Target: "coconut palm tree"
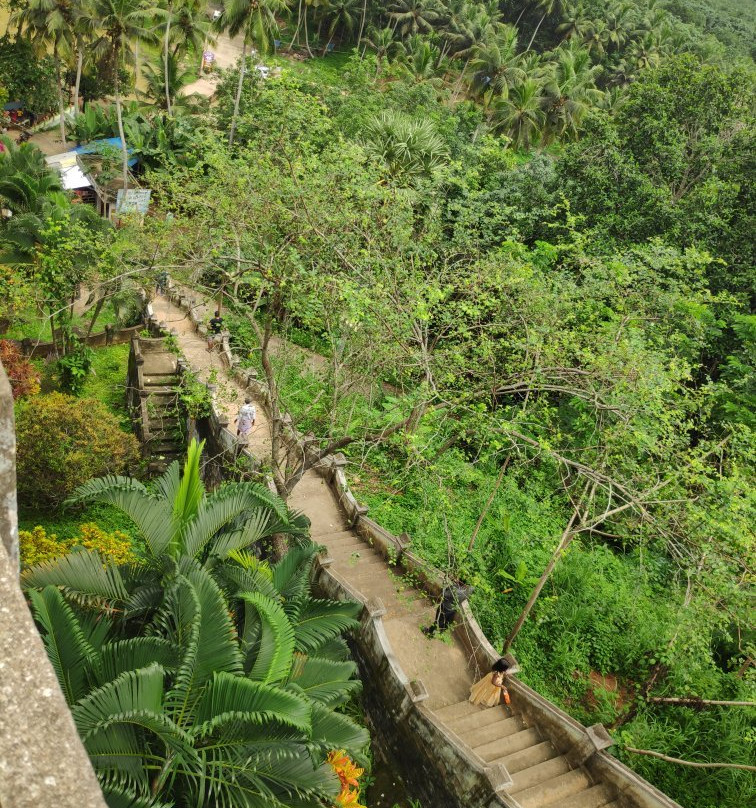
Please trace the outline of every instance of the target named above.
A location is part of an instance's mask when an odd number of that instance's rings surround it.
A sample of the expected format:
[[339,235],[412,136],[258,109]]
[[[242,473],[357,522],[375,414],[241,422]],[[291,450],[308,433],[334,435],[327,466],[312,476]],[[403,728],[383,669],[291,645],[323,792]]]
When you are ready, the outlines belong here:
[[328,22],[328,40],[322,52],[326,52],[338,30],[343,38],[343,35],[352,36],[355,30],[360,13],[361,0],[331,0],[324,10],[324,17]]
[[583,34],[582,43],[596,60],[604,56],[610,37],[610,33],[604,20],[595,20],[590,22]]
[[53,61],[55,65],[61,140],[65,144],[67,139],[65,121],[65,103],[63,87],[62,52],[72,39],[75,25],[74,7],[66,0],[28,0],[30,1],[12,16],[18,26],[19,36],[25,31],[42,54],[47,52],[48,47],[52,48]]
[[363,38],[362,42],[365,48],[373,51],[376,55],[376,77],[380,72],[384,61],[401,46],[394,38],[394,33],[391,28],[386,27],[382,29],[371,29],[367,31],[367,36]]
[[172,26],[172,37],[173,53],[176,57],[189,52],[201,57],[206,45],[213,45],[216,41],[212,31],[212,25],[207,16],[207,5],[199,0],[185,0],[179,4],[175,10]]
[[[143,77],[147,86],[145,91],[140,94],[171,115],[176,115],[180,109],[184,111],[194,108],[201,97],[196,95],[190,96],[181,95],[183,88],[195,81],[196,77],[195,71],[191,69],[183,69],[177,55],[170,53],[166,62],[163,55],[144,66]],[[171,98],[171,112],[168,111],[168,98]]]
[[150,33],[145,26],[151,13],[142,0],[93,0],[93,11],[103,33],[101,39],[107,46],[110,53],[114,78],[115,99],[119,134],[121,140],[122,160],[122,180],[124,191],[128,186],[128,150],[123,127],[122,103],[119,71],[121,58],[132,40],[149,38]]
[[528,51],[530,50],[536,37],[541,25],[547,16],[551,16],[559,13],[563,10],[564,0],[536,0],[536,7],[543,12],[543,13],[536,26],[526,49]]
[[443,85],[443,76],[445,69],[439,50],[425,38],[419,35],[413,35],[404,42],[404,53],[402,57],[403,72],[415,83],[428,83],[437,88]]
[[411,34],[428,33],[434,30],[434,26],[443,18],[443,6],[436,0],[397,0],[389,6],[389,17],[393,24],[394,31],[398,30],[402,38]]
[[558,25],[556,30],[562,37],[562,42],[573,38],[582,39],[591,25],[591,21],[587,16],[582,1],[566,8],[563,22]]
[[603,68],[599,65],[592,65],[588,50],[575,46],[559,48],[555,53],[557,58],[552,64],[551,73],[545,85],[546,111],[546,134],[550,137],[556,136],[576,138],[583,118],[590,108],[600,103],[603,96],[602,92],[596,88],[596,80]]
[[247,49],[253,42],[262,53],[272,52],[274,35],[278,29],[275,14],[288,8],[286,0],[224,0],[222,13],[217,23],[218,30],[227,31],[231,38],[243,33],[243,43],[238,82],[229,136],[229,145],[233,145],[238,118],[241,95],[244,79],[246,73]]
[[489,99],[496,95],[505,95],[511,86],[520,82],[526,77],[520,65],[521,59],[517,49],[517,30],[513,26],[505,25],[500,28],[496,39],[482,44],[469,64],[473,72],[472,81],[473,87],[480,93],[485,94]]
[[497,99],[493,106],[492,124],[495,131],[505,132],[517,147],[527,150],[540,141],[546,122],[544,107],[546,101],[542,84],[538,79],[530,77],[524,80],[510,89],[508,95]]

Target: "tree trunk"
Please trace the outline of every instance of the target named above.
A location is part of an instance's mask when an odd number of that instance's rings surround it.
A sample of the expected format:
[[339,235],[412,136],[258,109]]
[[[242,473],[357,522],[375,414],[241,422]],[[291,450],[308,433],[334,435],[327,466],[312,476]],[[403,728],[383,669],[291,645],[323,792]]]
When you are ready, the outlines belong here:
[[169,77],[169,42],[172,8],[172,3],[170,3],[167,9],[166,28],[164,46],[164,75],[167,115],[172,116]]
[[83,66],[83,49],[80,42],[78,48],[76,77],[75,82],[73,106],[74,108],[73,115],[75,119],[78,114],[79,108],[79,99],[80,83]]
[[[363,5],[360,26],[357,41],[358,48],[362,40],[366,18],[366,14],[367,0],[364,0]],[[363,55],[364,57],[364,50]]]
[[304,23],[305,43],[306,49],[309,55],[313,57],[312,51],[311,51],[309,43],[308,27],[307,14],[307,7],[305,7],[303,18]]
[[121,96],[120,91],[119,66],[118,59],[118,49],[116,48],[114,52],[114,69],[115,94],[117,117],[119,135],[121,139],[122,157],[122,175],[124,192],[128,189],[128,152],[123,125]]
[[54,51],[53,55],[55,66],[57,87],[58,91],[58,102],[60,118],[60,128],[61,138],[65,151],[65,145],[67,140],[65,124],[65,106],[60,64],[60,59],[58,53],[57,41],[54,46]]
[[245,33],[241,58],[241,63],[237,88],[234,104],[231,126],[229,134],[229,146],[233,146],[239,112],[240,102],[243,85],[246,69],[246,59],[247,37]]
[[298,41],[298,37],[301,25],[302,19],[302,4],[303,0],[299,0],[298,6],[298,10],[297,23],[294,34],[289,45],[289,49],[291,50],[293,46],[295,41]]
[[527,52],[530,50],[534,40],[542,23],[545,18],[546,14],[544,14],[539,21],[534,31],[527,48],[525,52]]
[[505,472],[510,462],[510,456],[508,456],[502,465],[494,486],[478,519],[473,531],[467,548],[469,553],[473,548],[481,526],[487,514],[495,496],[499,489]]
[[573,529],[575,522],[578,517],[582,501],[580,499],[575,506],[569,522],[562,535],[558,545],[534,589],[527,603],[506,640],[502,651],[502,655],[506,654],[529,615],[539,595],[560,557],[574,536]]
[[89,337],[93,330],[95,324],[100,314],[107,296],[103,293],[96,303],[94,312],[87,331],[87,337]]

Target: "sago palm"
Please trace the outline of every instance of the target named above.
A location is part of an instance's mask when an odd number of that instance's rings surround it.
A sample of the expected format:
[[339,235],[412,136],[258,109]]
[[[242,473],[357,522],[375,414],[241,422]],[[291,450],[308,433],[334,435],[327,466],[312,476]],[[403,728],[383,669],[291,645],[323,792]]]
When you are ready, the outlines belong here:
[[[241,633],[237,634],[227,600],[207,570],[194,560],[183,556],[171,577],[163,604],[148,623],[138,622],[138,632],[123,639],[124,626],[104,615],[79,614],[53,585],[28,592],[48,653],[109,804],[194,806],[202,804],[277,807],[284,805],[319,807],[339,791],[338,781],[324,761],[329,749],[344,748],[358,754],[368,739],[365,732],[346,717],[333,711],[357,686],[354,663],[312,657],[297,650],[297,634],[274,588],[270,596],[257,590],[238,593],[246,608],[238,617]],[[346,613],[354,604],[335,604],[343,618],[321,634],[330,637],[355,623]]]

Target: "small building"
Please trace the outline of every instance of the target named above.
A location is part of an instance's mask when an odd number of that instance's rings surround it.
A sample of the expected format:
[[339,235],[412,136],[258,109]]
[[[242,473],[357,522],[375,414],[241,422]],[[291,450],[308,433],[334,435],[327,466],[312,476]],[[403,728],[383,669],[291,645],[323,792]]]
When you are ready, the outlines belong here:
[[[64,190],[71,191],[85,203],[93,204],[101,216],[110,219],[115,211],[117,194],[122,185],[121,181],[120,166],[121,138],[117,137],[96,140],[64,153],[49,156],[45,158],[47,165],[58,173]],[[111,172],[106,170],[102,162],[110,155],[118,155],[118,170]],[[134,168],[139,162],[137,157],[131,155],[128,162],[129,168]]]

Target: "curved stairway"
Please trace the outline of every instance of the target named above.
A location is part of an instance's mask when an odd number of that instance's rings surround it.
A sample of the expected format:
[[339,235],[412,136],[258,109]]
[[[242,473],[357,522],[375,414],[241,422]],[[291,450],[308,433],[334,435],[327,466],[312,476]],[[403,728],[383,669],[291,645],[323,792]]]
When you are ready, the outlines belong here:
[[[377,597],[385,609],[381,621],[394,655],[408,680],[421,680],[429,695],[423,704],[451,737],[484,767],[502,762],[513,782],[491,791],[483,802],[464,803],[465,808],[504,806],[508,808],[677,808],[681,807],[617,763],[633,781],[620,798],[609,783],[594,781],[585,766],[574,766],[556,748],[545,727],[529,724],[513,691],[511,707],[482,708],[468,703],[469,686],[481,674],[458,638],[428,640],[419,629],[432,620],[436,608],[426,595],[399,576],[391,565],[350,527],[334,493],[322,476],[312,469],[305,474],[289,498],[289,505],[310,517],[312,539],[323,546],[324,564],[366,602]],[[154,314],[164,328],[170,328],[193,371],[204,381],[210,380],[212,371],[226,376],[215,403],[218,412],[231,422],[249,389],[230,375],[218,354],[207,352],[206,343],[184,309],[162,296],[154,301]],[[261,459],[271,452],[266,409],[258,402],[258,419],[247,448]],[[213,311],[205,302],[190,302],[195,320],[205,320]]]

